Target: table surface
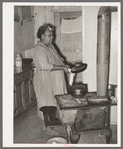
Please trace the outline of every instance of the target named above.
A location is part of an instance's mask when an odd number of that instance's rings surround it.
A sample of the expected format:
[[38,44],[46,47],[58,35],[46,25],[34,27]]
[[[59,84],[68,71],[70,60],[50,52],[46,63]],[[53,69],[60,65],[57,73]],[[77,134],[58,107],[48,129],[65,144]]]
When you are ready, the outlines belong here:
[[58,105],[60,106],[58,107],[62,110],[63,109],[74,109],[81,108],[83,109],[94,108],[108,106],[115,106],[118,104],[116,103],[112,103],[110,99],[109,98],[101,99],[95,99],[92,97],[90,97],[94,95],[95,97],[96,92],[90,92],[83,98],[75,98],[71,95],[69,94],[59,95],[55,95],[56,100]]

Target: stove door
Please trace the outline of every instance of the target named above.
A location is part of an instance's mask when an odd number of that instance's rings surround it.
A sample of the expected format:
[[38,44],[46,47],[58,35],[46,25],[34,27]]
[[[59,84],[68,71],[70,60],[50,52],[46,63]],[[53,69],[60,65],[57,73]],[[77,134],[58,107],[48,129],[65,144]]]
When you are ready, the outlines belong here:
[[107,109],[109,108],[106,107],[102,107],[98,108],[92,108],[84,110],[82,109],[78,109],[77,113],[77,117],[75,118],[74,129],[75,132],[79,132],[90,131],[95,130],[104,129],[108,127],[108,123],[109,119],[108,114],[109,116],[108,112],[109,113]]

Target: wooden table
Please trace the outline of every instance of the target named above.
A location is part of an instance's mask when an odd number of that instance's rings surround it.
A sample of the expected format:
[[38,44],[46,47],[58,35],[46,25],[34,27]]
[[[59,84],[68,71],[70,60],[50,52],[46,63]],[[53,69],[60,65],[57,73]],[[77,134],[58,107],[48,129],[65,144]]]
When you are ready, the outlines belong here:
[[34,92],[33,83],[33,66],[31,65],[25,65],[27,66],[23,66],[22,71],[23,72],[17,73],[16,70],[15,66],[14,68],[14,111],[13,109],[14,116],[16,116],[20,114],[25,110],[32,104],[35,102],[36,102],[36,97]]
[[[65,126],[69,125],[70,126],[72,131],[72,135],[79,135],[85,132],[99,131],[106,136],[106,143],[110,144],[111,135],[112,137],[112,132],[110,128],[110,108],[111,106],[115,106],[118,104],[116,103],[112,103],[112,102],[109,96],[106,99],[106,100],[100,102],[89,102],[93,100],[89,100],[88,97],[90,98],[91,94],[95,96],[96,92],[89,92],[86,96],[85,98],[78,98],[78,99],[73,97],[69,94],[61,95],[56,95],[57,107],[59,115],[61,121]],[[95,101],[96,99],[94,100]]]

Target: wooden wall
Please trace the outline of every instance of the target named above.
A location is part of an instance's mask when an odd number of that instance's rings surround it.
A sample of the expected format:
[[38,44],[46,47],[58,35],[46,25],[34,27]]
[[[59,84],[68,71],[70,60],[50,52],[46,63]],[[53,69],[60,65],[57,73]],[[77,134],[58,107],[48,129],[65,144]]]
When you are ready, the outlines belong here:
[[20,53],[33,47],[34,47],[35,43],[34,40],[35,42],[34,37],[34,26],[35,22],[33,21],[28,21],[30,22],[23,23],[23,24],[22,26],[20,22],[14,22],[14,59],[17,53]]
[[34,10],[35,22],[35,32],[34,30],[35,36],[35,44],[36,44],[38,40],[37,37],[37,32],[40,26],[44,24],[45,23],[50,23],[54,24],[54,14],[55,13],[51,12],[51,7],[49,6],[34,6]]

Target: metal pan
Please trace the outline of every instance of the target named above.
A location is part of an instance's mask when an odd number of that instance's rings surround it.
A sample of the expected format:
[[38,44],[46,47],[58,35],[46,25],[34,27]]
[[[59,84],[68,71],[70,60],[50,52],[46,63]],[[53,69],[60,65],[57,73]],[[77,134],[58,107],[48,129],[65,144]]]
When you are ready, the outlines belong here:
[[77,63],[74,65],[75,66],[71,68],[71,72],[74,73],[78,73],[83,71],[87,68],[87,64],[85,63]]

